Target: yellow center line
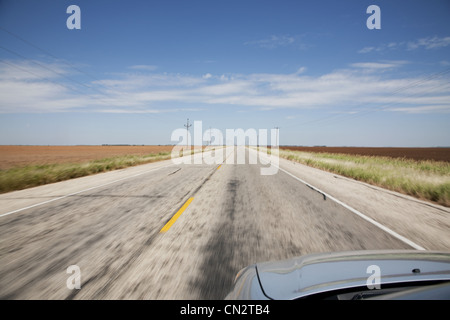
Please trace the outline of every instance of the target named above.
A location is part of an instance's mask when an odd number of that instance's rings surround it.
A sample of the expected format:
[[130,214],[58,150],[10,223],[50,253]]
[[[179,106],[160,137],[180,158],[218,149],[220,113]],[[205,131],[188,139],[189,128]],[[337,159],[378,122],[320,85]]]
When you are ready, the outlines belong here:
[[[167,232],[180,216],[187,208],[193,200],[194,198],[192,197],[188,199],[184,204],[175,214],[166,224],[160,231],[160,233],[164,233]],[[217,167],[216,170],[218,170],[226,160],[222,163],[222,164]],[[230,156],[229,154],[227,158]]]
[[186,202],[177,212],[166,224],[160,231],[160,233],[164,233],[168,231],[170,228],[176,221],[179,217],[186,209],[193,200],[195,198],[191,197]]

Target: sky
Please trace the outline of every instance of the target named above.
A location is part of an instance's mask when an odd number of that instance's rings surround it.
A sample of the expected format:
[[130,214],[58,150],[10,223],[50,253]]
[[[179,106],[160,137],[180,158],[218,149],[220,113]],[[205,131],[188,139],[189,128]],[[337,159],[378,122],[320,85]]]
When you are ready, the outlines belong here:
[[[171,140],[172,133],[189,122],[201,121],[203,133],[214,127],[225,134],[226,129],[269,130],[279,127],[279,145],[330,146],[413,147],[450,146],[450,1],[378,0],[241,1],[103,0],[0,0],[0,144],[40,145],[159,144],[178,144],[179,140]],[[80,7],[79,21],[72,11],[66,12],[70,4]],[[379,7],[379,17],[366,11],[371,4]],[[67,21],[79,23],[80,29],[68,28]],[[368,28],[368,24],[379,23],[380,29]]]

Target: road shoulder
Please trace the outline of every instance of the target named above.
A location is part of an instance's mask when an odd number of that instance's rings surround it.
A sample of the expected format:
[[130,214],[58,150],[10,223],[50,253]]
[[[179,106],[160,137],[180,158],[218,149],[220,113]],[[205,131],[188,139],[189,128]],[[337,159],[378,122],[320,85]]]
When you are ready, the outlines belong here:
[[450,247],[450,212],[448,208],[423,201],[364,183],[295,162],[280,158],[280,167],[350,206],[401,235],[417,243],[428,250],[441,250],[448,251]]

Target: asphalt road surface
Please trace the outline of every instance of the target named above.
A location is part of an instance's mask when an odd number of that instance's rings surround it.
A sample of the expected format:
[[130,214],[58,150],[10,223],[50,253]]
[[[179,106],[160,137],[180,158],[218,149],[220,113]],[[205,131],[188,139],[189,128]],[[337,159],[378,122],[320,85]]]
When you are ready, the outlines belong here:
[[[260,175],[261,164],[181,164],[164,161],[7,194],[0,197],[0,299],[223,299],[229,291],[236,273],[242,268],[255,262],[282,259],[317,252],[370,249],[411,249],[410,245],[386,232],[281,170],[274,175]],[[71,265],[79,266],[81,289],[69,288],[67,283],[72,274],[66,270]],[[233,147],[224,151],[224,159],[235,155]]]

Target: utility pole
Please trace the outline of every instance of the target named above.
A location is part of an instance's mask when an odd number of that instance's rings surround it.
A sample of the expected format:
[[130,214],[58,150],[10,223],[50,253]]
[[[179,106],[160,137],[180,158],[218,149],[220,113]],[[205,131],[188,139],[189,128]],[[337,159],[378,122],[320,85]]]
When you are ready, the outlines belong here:
[[187,124],[183,125],[185,126],[187,131],[186,132],[186,142],[188,148],[189,145],[189,138],[188,140],[189,134],[189,129],[192,125],[193,124],[189,124],[189,117],[187,120]]
[[211,131],[211,127],[209,127],[209,145],[211,145],[212,140]]
[[275,140],[277,144],[277,147],[279,145],[278,138],[279,130],[280,128],[279,127],[275,127],[276,131],[277,129],[276,134],[276,140]]

